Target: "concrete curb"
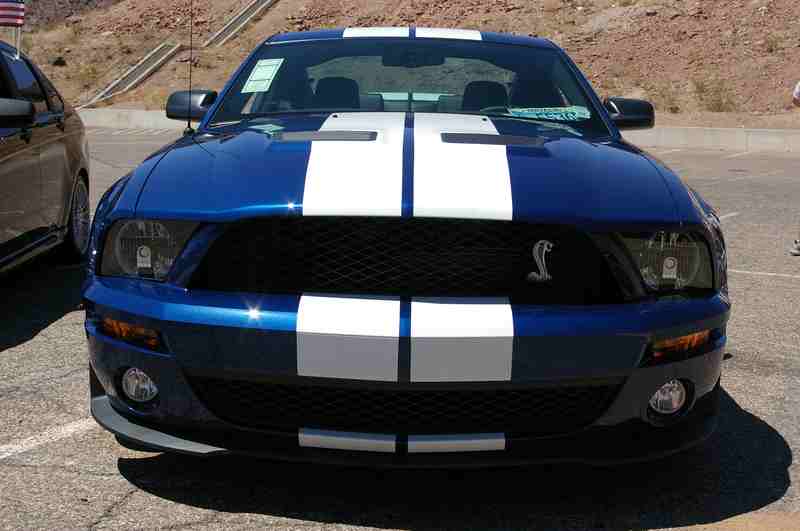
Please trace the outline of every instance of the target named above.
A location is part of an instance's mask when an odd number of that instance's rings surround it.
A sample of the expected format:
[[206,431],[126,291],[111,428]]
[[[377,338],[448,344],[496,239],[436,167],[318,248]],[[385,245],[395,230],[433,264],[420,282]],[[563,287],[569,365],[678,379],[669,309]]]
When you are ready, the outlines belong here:
[[186,128],[186,122],[168,119],[163,111],[150,111],[107,108],[103,109],[83,109],[78,112],[86,127],[110,128],[115,129],[159,129],[182,130]]
[[789,152],[800,153],[800,130],[728,128],[674,127],[658,127],[651,130],[631,131],[624,134],[625,138],[637,146],[670,149],[686,148],[746,152]]
[[[648,148],[676,149],[685,148],[743,152],[787,152],[800,153],[800,130],[736,129],[688,127],[662,127],[649,130],[627,132],[624,136],[627,140],[638,146]],[[122,129],[164,129],[183,130],[186,123],[167,119],[163,111],[149,111],[106,108],[108,109],[84,109],[79,112],[86,126]]]

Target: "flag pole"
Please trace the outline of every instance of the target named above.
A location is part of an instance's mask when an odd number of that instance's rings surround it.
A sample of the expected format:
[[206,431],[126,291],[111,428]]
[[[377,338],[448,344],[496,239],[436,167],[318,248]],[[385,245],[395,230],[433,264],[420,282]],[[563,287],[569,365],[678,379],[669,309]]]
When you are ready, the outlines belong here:
[[[22,37],[22,24],[16,26],[15,30],[16,44],[16,52],[15,59],[20,60],[21,53]],[[22,0],[21,4],[24,11],[26,9],[25,0]],[[23,10],[23,20],[26,14]]]

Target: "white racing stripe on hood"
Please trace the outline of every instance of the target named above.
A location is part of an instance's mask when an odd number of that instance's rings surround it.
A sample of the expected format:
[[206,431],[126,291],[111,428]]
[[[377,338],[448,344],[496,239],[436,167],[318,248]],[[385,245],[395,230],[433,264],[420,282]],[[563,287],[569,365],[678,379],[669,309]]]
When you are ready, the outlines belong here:
[[463,299],[414,299],[411,303],[411,343],[410,378],[412,382],[478,382],[511,380],[514,336],[513,316],[510,301],[506,299],[477,299],[470,301]]
[[405,124],[405,113],[338,113],[330,116],[323,124],[319,131],[356,131],[377,132],[376,141],[313,141],[311,149],[305,183],[303,203],[303,215],[310,216],[401,216],[402,206],[403,148]]
[[479,218],[484,219],[511,220],[513,215],[511,180],[506,145],[495,145],[444,143],[441,137],[442,133],[473,133],[487,135],[499,135],[491,119],[476,115],[459,115],[416,113],[414,127],[414,217]]
[[400,320],[400,299],[383,299],[368,297],[340,297],[303,295],[300,300],[297,315],[297,372],[299,376],[380,381],[396,381],[398,376],[399,330]]

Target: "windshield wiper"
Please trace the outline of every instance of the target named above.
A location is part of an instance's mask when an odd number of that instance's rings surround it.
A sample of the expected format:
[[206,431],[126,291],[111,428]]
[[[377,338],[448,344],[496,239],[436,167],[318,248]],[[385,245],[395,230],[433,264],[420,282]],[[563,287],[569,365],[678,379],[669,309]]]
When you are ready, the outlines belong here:
[[343,112],[341,111],[311,110],[282,110],[278,111],[262,112],[244,115],[239,119],[221,122],[210,123],[208,127],[221,127],[246,123],[263,118],[267,118],[285,114],[313,114],[328,113]]

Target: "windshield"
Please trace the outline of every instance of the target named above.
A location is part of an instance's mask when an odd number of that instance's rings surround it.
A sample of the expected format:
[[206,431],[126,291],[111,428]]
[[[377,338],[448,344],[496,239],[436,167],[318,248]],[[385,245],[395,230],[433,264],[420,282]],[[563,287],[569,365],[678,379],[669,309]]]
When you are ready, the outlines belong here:
[[285,113],[379,112],[467,113],[514,118],[535,123],[547,132],[585,136],[609,136],[609,131],[571,70],[557,51],[551,49],[468,41],[421,39],[341,39],[262,46],[242,71],[209,123],[209,127],[242,122],[247,123]]

